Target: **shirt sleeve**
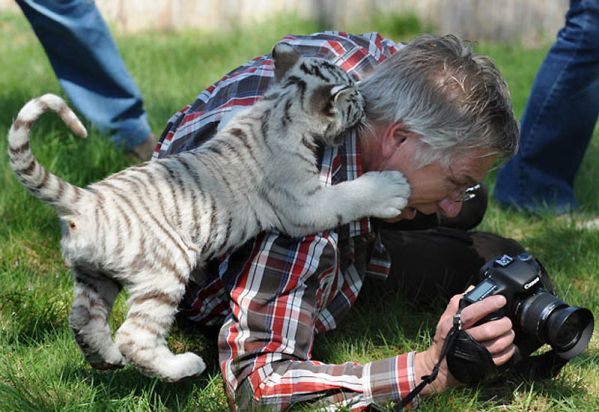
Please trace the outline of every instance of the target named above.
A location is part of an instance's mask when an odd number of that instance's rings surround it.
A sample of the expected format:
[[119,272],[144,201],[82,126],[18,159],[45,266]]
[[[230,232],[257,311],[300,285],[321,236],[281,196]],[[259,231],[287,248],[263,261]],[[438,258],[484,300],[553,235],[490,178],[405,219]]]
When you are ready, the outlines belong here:
[[[324,288],[329,283],[324,279],[336,265],[337,253],[332,241],[326,233],[299,240],[273,234],[263,234],[257,238],[250,256],[235,276],[223,276],[231,298],[231,314],[226,320],[219,334],[219,358],[227,395],[233,408],[244,410],[260,407],[282,410],[299,403],[322,403],[322,407],[338,408],[343,406],[353,410],[363,410],[373,403],[381,405],[404,398],[415,386],[413,361],[414,353],[402,354],[391,358],[363,364],[349,362],[342,364],[327,364],[310,359],[314,339],[316,318],[323,305]],[[233,264],[229,271],[237,272]]]

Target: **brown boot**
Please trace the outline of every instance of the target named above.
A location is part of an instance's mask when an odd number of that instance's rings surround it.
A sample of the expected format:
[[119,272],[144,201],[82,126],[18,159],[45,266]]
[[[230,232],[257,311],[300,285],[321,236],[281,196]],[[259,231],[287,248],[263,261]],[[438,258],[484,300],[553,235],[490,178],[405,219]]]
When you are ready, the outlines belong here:
[[156,140],[154,135],[150,134],[147,139],[137,146],[131,149],[130,148],[130,152],[139,159],[143,161],[146,161],[151,159],[154,149],[156,145]]

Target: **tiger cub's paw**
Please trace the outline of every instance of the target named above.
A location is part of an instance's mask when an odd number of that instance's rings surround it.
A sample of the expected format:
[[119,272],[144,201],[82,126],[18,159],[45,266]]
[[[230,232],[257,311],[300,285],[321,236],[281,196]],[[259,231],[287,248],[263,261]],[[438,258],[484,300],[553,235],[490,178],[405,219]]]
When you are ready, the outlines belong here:
[[403,173],[396,171],[381,171],[379,172],[370,172],[366,173],[361,177],[366,179],[373,188],[370,199],[369,206],[369,215],[380,218],[392,218],[398,216],[407,205],[411,190],[409,185]]
[[169,362],[168,367],[161,368],[164,372],[159,374],[161,379],[168,382],[177,382],[183,379],[200,375],[206,368],[206,365],[201,357],[190,352],[175,355]]

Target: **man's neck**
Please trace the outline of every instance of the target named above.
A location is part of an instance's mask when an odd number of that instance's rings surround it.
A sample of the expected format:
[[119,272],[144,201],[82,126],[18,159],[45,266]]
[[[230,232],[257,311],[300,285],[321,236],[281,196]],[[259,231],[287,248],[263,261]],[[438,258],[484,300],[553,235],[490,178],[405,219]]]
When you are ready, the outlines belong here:
[[380,131],[380,127],[372,122],[371,127],[363,128],[358,136],[358,139],[360,144],[361,150],[362,167],[364,172],[375,170],[376,166],[372,164],[372,159],[376,159],[378,157],[373,154],[380,149],[379,145],[380,141],[378,137]]

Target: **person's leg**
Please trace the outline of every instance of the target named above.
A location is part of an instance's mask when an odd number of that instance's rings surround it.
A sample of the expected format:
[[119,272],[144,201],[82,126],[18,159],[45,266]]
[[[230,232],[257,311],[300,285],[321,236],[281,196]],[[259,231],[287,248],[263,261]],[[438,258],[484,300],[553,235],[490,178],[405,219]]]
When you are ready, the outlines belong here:
[[399,291],[417,303],[432,303],[440,300],[445,300],[458,293],[464,292],[467,286],[477,284],[481,279],[479,271],[486,261],[503,254],[518,255],[525,249],[515,241],[485,232],[467,232],[457,229],[439,227],[431,229],[418,231],[381,231],[381,238],[391,258],[391,272],[384,286],[387,291]]
[[115,144],[131,150],[143,144],[152,134],[146,117],[140,92],[128,72],[106,24],[93,1],[76,0],[72,1],[16,0],[24,13],[44,48],[61,85],[76,108],[96,127],[100,130],[111,133]]
[[599,111],[599,3],[595,0],[572,0],[566,18],[566,25],[558,34],[557,41],[550,50],[537,74],[522,121],[520,147],[518,153],[500,170],[495,187],[494,195],[498,202],[507,206],[511,205],[531,211],[548,206],[557,213],[566,212],[579,207],[573,191],[573,183],[593,131]]

